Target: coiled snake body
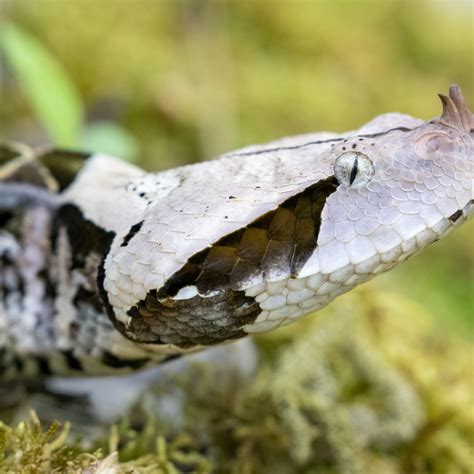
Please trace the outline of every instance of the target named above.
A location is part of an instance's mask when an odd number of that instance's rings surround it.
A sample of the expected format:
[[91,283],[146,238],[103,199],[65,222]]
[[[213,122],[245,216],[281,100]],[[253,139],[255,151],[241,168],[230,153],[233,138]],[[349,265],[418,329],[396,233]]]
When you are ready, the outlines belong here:
[[58,151],[33,151],[21,145],[3,145],[0,150],[0,378],[6,380],[59,374],[70,375],[121,373],[155,364],[185,353],[282,326],[331,302],[336,296],[394,266],[443,236],[473,214],[474,120],[457,85],[452,87],[449,96],[442,96],[443,110],[441,117],[427,122],[401,114],[384,114],[355,131],[339,135],[327,133],[298,136],[229,153],[211,161],[152,174],[108,156]]

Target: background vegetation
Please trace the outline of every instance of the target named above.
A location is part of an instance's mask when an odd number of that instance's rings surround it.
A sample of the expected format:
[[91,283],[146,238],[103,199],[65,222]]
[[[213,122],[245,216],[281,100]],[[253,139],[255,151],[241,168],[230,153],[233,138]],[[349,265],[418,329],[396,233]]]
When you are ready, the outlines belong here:
[[[255,1],[233,2],[218,1],[86,0],[1,0],[1,55],[0,136],[36,145],[49,144],[111,152],[153,171],[205,159],[241,146],[298,133],[323,130],[341,131],[356,128],[380,113],[394,110],[429,119],[441,112],[436,93],[447,91],[450,84],[457,81],[474,109],[473,51],[474,7],[471,1]],[[403,342],[412,329],[435,339],[438,349],[459,361],[469,360],[474,335],[473,290],[474,253],[472,243],[473,221],[406,264],[364,286],[361,293],[373,302],[389,291],[404,327],[394,353],[386,355],[399,369],[408,370],[403,351],[420,359],[422,370],[411,378],[419,389],[426,370],[440,378],[429,389],[449,392],[454,375],[445,376],[432,350],[416,353]],[[305,322],[259,340],[270,360],[292,340],[297,343],[307,329]],[[472,372],[468,363],[458,362],[464,368],[463,403],[473,395]],[[442,472],[468,472],[457,456]],[[435,472],[435,467],[421,463],[420,471],[376,471],[381,472]],[[381,339],[392,338],[391,324],[382,325]],[[312,458],[301,463],[317,472],[318,461]],[[467,438],[464,430],[453,443],[458,449]],[[437,405],[428,396],[424,405]],[[428,322],[420,329],[418,318]],[[398,452],[394,465],[401,460]]]

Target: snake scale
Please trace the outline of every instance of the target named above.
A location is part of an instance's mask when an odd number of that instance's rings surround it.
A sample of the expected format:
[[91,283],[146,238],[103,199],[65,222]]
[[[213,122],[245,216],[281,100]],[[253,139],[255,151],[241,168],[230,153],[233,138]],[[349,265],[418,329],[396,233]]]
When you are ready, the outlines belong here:
[[0,146],[0,379],[7,381],[58,375],[87,375],[118,374],[154,365],[181,355],[285,325],[326,305],[337,296],[391,268],[447,234],[474,213],[474,119],[458,86],[451,86],[448,96],[440,95],[443,108],[441,117],[427,121],[396,113],[383,114],[356,130],[341,134],[323,133],[295,136],[225,154],[216,159],[153,174],[109,156],[58,150],[37,150],[15,143]]

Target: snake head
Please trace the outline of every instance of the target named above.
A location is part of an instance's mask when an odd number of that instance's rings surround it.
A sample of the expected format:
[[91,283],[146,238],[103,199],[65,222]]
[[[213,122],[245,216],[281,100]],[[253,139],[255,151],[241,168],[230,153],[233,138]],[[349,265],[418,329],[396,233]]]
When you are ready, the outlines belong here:
[[149,199],[141,215],[120,230],[104,263],[103,298],[108,298],[111,318],[120,332],[133,341],[168,350],[191,350],[275,328],[326,305],[338,295],[391,268],[438,239],[472,215],[474,166],[472,116],[458,87],[453,85],[448,96],[442,96],[443,110],[442,116],[428,122],[398,114],[384,114],[353,133],[292,137],[265,145],[246,148],[212,161],[170,171],[165,174],[140,176],[127,185],[126,200],[133,202],[136,193]]
[[434,242],[459,225],[474,213],[474,119],[458,86],[452,85],[448,96],[440,95],[444,110],[440,117],[426,122],[398,114],[389,114],[379,117],[333,147],[327,156],[339,185],[336,191],[327,199],[323,213],[317,248],[301,272],[300,276],[308,276],[318,272],[335,281],[337,273],[350,276],[337,291],[345,291],[377,274],[387,270]]

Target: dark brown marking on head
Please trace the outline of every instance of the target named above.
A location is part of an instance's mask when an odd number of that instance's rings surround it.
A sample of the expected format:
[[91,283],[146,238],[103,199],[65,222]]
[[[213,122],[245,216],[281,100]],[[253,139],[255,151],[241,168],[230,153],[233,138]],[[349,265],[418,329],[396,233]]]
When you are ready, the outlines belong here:
[[127,234],[124,238],[121,244],[121,247],[126,247],[132,238],[138,233],[142,226],[144,221],[142,220],[132,226]]
[[321,221],[321,214],[327,199],[337,188],[338,182],[333,176],[308,187],[302,192],[284,201],[278,208],[263,215],[245,227],[237,230],[223,237],[212,245],[193,255],[183,267],[169,279],[158,295],[162,299],[174,296],[182,288],[189,285],[196,285],[200,293],[204,294],[223,289],[229,281],[235,283],[230,286],[235,290],[241,289],[244,281],[260,274],[264,279],[273,269],[293,275],[299,271],[316,247]]
[[[342,142],[343,143],[348,141],[348,139],[344,139],[340,137],[327,139],[310,141],[300,144],[287,146],[269,147],[264,146],[263,148],[255,150],[231,153],[225,156],[248,156],[266,154],[286,150],[296,150],[316,145],[333,143],[331,147],[338,143]],[[364,138],[374,138],[386,135],[396,131],[401,132],[409,132],[413,130],[413,128],[411,128],[400,126],[374,133],[360,135]]]
[[[246,296],[243,288],[247,282],[264,279],[273,274],[295,275],[304,265],[316,248],[321,222],[321,214],[329,195],[337,189],[338,183],[333,176],[315,184],[285,201],[276,209],[263,215],[248,225],[223,237],[212,245],[193,255],[185,265],[168,280],[162,289],[150,291],[146,298],[130,309],[128,314],[132,319],[126,331],[128,337],[141,342],[171,344],[186,348],[199,344],[203,345],[212,344],[244,336],[243,326],[254,322],[261,310],[253,298]],[[174,299],[180,290],[188,286],[195,287],[198,295],[187,299]]]
[[181,348],[191,348],[197,345],[210,345],[219,343],[226,340],[236,339],[247,335],[242,329],[243,325],[254,322],[261,310],[253,298],[246,297],[243,291],[235,291],[228,289],[213,296],[205,297],[198,295],[187,300],[159,299],[156,291],[150,291],[145,299],[141,301],[127,313],[132,317],[127,333],[130,338],[143,343],[164,344],[173,344]]

